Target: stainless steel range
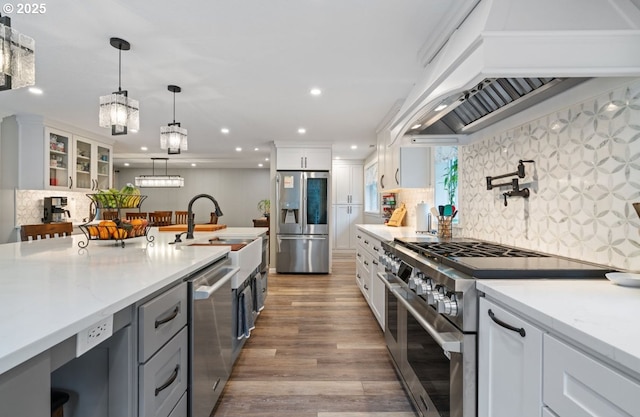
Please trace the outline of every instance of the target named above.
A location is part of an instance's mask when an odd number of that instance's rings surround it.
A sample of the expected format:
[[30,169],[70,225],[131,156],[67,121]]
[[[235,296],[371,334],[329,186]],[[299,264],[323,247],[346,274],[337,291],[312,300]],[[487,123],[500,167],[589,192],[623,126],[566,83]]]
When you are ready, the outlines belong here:
[[421,237],[381,243],[385,253],[379,257],[387,272],[377,274],[386,286],[386,312],[385,339],[395,365],[421,416],[428,417],[475,417],[477,413],[477,362],[478,296],[476,290],[476,279],[589,278],[602,278],[609,269],[596,265],[541,253],[482,241],[463,239],[440,240],[434,237]]

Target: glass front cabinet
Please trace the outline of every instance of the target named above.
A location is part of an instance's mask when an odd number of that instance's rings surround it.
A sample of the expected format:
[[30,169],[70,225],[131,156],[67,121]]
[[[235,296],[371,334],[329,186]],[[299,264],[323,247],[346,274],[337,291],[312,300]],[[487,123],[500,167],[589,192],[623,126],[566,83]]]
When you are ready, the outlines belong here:
[[112,147],[77,135],[51,128],[45,128],[46,142],[46,163],[49,169],[45,169],[45,184],[54,189],[70,189],[94,191],[108,189],[112,186]]

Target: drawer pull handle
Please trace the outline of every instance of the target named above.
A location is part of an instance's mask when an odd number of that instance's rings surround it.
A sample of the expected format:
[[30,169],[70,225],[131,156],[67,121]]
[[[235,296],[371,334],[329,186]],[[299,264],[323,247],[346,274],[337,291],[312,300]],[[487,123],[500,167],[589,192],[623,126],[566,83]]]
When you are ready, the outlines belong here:
[[365,244],[369,244],[369,243],[365,238],[364,242]]
[[508,324],[501,320],[495,317],[495,314],[491,311],[493,310],[489,309],[488,314],[493,321],[497,324],[509,330],[519,333],[521,337],[525,337],[526,333],[524,328],[518,328]]
[[155,327],[156,329],[163,324],[164,324],[171,321],[176,318],[179,312],[179,305],[174,308],[174,309],[171,315],[163,319],[157,320],[155,322]]
[[164,383],[159,387],[155,388],[155,396],[158,396],[160,392],[169,387],[177,378],[179,372],[180,366],[181,365],[177,364],[172,374],[167,380],[165,383]]
[[378,265],[378,262],[374,260],[371,262],[375,265]]

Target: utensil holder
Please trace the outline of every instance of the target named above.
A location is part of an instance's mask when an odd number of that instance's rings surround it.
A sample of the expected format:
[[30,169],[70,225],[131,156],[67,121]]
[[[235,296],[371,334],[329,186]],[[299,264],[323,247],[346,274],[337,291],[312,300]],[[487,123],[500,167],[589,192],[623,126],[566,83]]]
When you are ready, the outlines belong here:
[[453,216],[438,216],[438,227],[437,236],[441,238],[452,238],[452,222]]

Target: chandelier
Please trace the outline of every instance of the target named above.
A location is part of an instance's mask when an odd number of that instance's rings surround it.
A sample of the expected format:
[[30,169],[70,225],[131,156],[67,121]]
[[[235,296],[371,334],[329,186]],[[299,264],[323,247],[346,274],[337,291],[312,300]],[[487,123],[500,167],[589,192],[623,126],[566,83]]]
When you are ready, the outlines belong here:
[[[151,158],[152,162],[152,175],[142,175],[135,178],[134,182],[136,187],[143,188],[179,188],[184,186],[184,178],[178,175],[174,176],[167,175],[167,168],[168,158],[157,158]],[[165,175],[155,175],[155,160],[165,160]]]
[[128,130],[135,131],[139,130],[139,102],[128,97],[127,91],[121,89],[121,54],[122,50],[130,50],[130,43],[120,38],[110,38],[110,44],[119,51],[118,56],[119,56],[118,91],[111,94],[100,97],[100,102],[99,123],[100,127],[111,128],[113,135],[126,135]]
[[35,41],[30,37],[20,33],[11,27],[11,19],[7,16],[0,16],[0,90],[6,90],[15,89],[35,84]]
[[174,85],[169,85],[167,89],[173,93],[173,123],[170,123],[166,126],[162,126],[160,129],[161,136],[160,137],[160,143],[161,149],[167,149],[169,154],[180,154],[182,150],[187,150],[187,129],[181,128],[181,124],[175,121],[175,94],[181,92],[181,87]]

